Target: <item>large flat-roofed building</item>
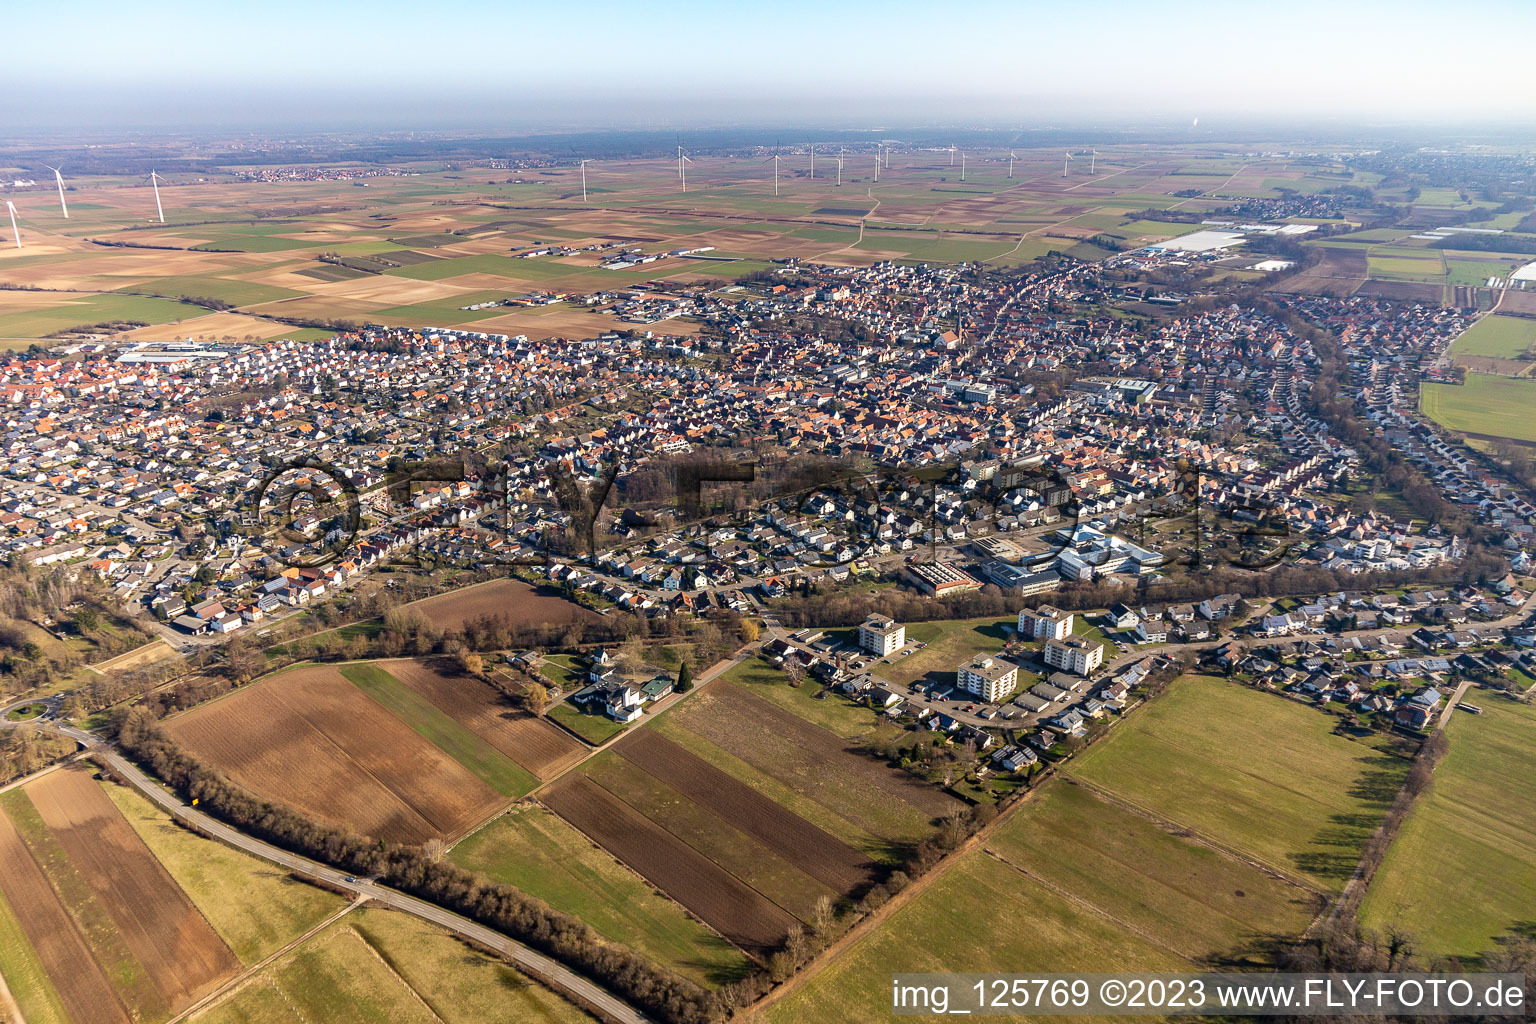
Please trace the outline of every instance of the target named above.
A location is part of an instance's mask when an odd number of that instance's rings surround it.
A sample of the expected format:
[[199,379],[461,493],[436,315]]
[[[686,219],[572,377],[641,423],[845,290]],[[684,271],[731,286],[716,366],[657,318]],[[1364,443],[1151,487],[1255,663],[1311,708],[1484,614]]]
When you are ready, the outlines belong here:
[[1026,597],[1058,589],[1062,583],[1060,574],[1050,569],[1034,570],[996,559],[983,563],[981,571],[988,581],[1017,595]]
[[1073,613],[1063,611],[1050,605],[1042,605],[1034,609],[1022,609],[1018,617],[1018,631],[1020,635],[1037,639],[1060,640],[1071,634],[1075,617]]
[[980,589],[982,584],[972,576],[955,566],[945,563],[914,563],[906,566],[906,571],[916,586],[926,594],[942,597],[950,594]]
[[1016,689],[1019,670],[1012,663],[986,655],[979,655],[958,669],[958,683],[961,688],[989,702],[996,702],[1004,699]]
[[1043,654],[1046,664],[1073,674],[1086,676],[1099,667],[1103,658],[1103,645],[1075,637],[1063,640],[1049,640],[1045,645]]
[[860,626],[858,635],[860,648],[881,657],[886,656],[902,648],[905,644],[905,626],[897,623],[888,617],[880,615],[870,615]]

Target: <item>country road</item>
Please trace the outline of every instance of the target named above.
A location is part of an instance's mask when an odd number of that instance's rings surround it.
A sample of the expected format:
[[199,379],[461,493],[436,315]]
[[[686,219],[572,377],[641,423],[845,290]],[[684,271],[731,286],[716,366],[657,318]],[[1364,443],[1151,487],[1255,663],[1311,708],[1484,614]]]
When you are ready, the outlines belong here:
[[498,953],[532,977],[618,1024],[650,1024],[651,1019],[617,996],[552,959],[496,931],[450,911],[366,879],[348,880],[351,876],[329,866],[289,852],[246,835],[186,804],[149,778],[133,764],[94,735],[63,724],[59,730],[102,757],[118,775],[170,815],[235,848],[365,898],[417,916]]

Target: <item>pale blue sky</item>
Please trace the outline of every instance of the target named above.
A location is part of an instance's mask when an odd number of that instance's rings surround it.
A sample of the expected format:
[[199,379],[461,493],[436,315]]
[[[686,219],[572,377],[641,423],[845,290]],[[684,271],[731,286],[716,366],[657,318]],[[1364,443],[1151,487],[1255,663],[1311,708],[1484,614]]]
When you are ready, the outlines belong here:
[[787,0],[760,3],[634,2],[293,2],[61,0],[11,5],[1,23],[8,45],[0,80],[11,124],[128,124],[189,119],[229,123],[306,118],[314,123],[393,119],[414,127],[494,120],[498,125],[746,122],[1037,123],[1084,116],[1128,122],[1141,115],[1352,116],[1486,120],[1507,114],[1532,119],[1527,45],[1536,37],[1536,2],[1520,0],[1210,2],[1206,0],[942,2]]

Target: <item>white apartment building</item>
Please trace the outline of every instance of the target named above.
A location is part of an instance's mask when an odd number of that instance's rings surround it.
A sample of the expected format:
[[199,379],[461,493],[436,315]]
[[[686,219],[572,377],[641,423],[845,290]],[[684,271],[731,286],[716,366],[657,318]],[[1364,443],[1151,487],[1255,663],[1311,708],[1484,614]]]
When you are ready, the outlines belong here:
[[878,615],[869,615],[860,627],[858,635],[859,645],[862,649],[880,657],[886,656],[902,648],[905,644],[905,626],[897,623],[889,617]]
[[1051,640],[1046,643],[1043,653],[1046,664],[1070,673],[1086,676],[1099,667],[1103,659],[1103,648],[1101,644],[1091,642],[1078,637],[1073,637],[1065,640]]
[[980,655],[958,668],[958,683],[961,688],[989,702],[996,702],[1004,699],[1016,689],[1019,669],[1011,663],[985,655]]
[[1021,637],[1031,637],[1035,639],[1062,640],[1071,634],[1075,615],[1061,610],[1050,605],[1042,605],[1034,609],[1022,609],[1018,617],[1018,632]]

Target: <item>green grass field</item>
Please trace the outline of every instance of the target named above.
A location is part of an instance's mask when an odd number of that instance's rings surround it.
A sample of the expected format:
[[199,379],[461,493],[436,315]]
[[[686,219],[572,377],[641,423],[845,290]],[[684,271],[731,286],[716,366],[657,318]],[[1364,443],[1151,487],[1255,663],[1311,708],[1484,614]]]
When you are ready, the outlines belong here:
[[1368,258],[1369,275],[1372,279],[1383,280],[1405,280],[1414,281],[1433,280],[1442,278],[1447,274],[1444,262],[1437,252],[1433,258],[1417,258],[1402,256],[1379,256],[1372,253]]
[[295,949],[216,1004],[189,1019],[200,1024],[287,1024],[296,1020],[344,1024],[371,1024],[380,1020],[398,1024],[477,1024],[490,1020],[564,1024],[591,1021],[588,1015],[497,959],[472,949],[443,931],[407,915],[382,909],[358,909]]
[[739,976],[748,966],[744,956],[730,944],[549,811],[537,806],[518,806],[456,845],[450,856],[455,863],[516,887],[588,923],[606,938],[625,945],[702,984],[715,986]]
[[1536,320],[1497,315],[1485,316],[1452,343],[1451,350],[1452,355],[1470,355],[1517,359],[1529,350],[1536,348]]
[[601,745],[624,731],[628,726],[600,714],[587,714],[568,702],[564,702],[548,710],[546,717],[564,726],[589,743],[596,745]]
[[1455,285],[1485,286],[1489,277],[1504,277],[1522,265],[1522,261],[1511,259],[1501,260],[1447,259],[1447,283]]
[[1424,415],[1453,430],[1525,441],[1536,441],[1536,418],[1530,414],[1536,407],[1536,381],[1468,373],[1464,385],[1425,382],[1421,386],[1421,410]]
[[339,668],[340,673],[370,697],[479,778],[501,795],[514,798],[523,796],[537,786],[537,780],[533,775],[378,666],[369,664],[349,664]]
[[[792,994],[775,1003],[765,1015],[766,1024],[792,1024],[825,1018],[826,1007],[835,1006],[840,1024],[874,1024],[891,1020],[891,972],[1000,971],[1061,971],[1081,969],[1083,964],[1114,965],[1114,970],[1155,972],[1197,969],[1189,961],[1148,934],[1138,934],[1141,923],[1153,923],[1146,911],[1138,911],[1130,925],[1073,893],[1069,895],[982,849],[965,853],[937,881],[848,948]],[[1033,829],[1035,806],[1025,806],[998,832],[1010,837]],[[1197,913],[1199,904],[1190,903],[1185,913]]]
[[72,1024],[63,1004],[34,948],[22,930],[22,924],[4,896],[0,894],[0,971],[28,1024]]
[[42,338],[48,334],[73,328],[109,322],[131,321],[152,324],[164,324],[206,315],[208,310],[177,301],[128,295],[103,294],[88,296],[51,297],[47,308],[19,311],[0,315],[0,338]]
[[1353,741],[1331,734],[1334,718],[1302,704],[1208,676],[1187,676],[1073,762],[1068,773],[1149,812],[1258,860],[1287,876],[1330,891],[1341,887],[1352,873],[1364,842],[1375,828],[1406,774],[1406,762],[1362,741]]
[[1251,864],[1169,831],[1150,820],[1107,801],[1085,787],[1054,782],[1043,789],[1035,804],[1016,815],[986,843],[988,849],[1051,885],[1089,903],[1110,918],[1125,921],[1163,947],[1192,961],[1234,965],[1248,958],[1254,937],[1291,937],[1302,932],[1321,905],[1314,894],[1255,869]]
[[1471,957],[1494,949],[1494,939],[1516,927],[1536,923],[1536,740],[1536,708],[1482,692],[1473,695],[1484,715],[1455,714],[1447,726],[1449,750],[1437,769],[1431,789],[1421,797],[1388,853],[1362,904],[1360,918],[1368,927],[1382,931],[1392,926],[1413,936],[1422,955]]
[[185,830],[130,788],[105,782],[102,786],[134,830],[243,964],[250,965],[261,960],[345,905],[341,897],[297,880],[282,869]]
[[722,677],[845,739],[855,740],[870,735],[877,723],[876,714],[868,707],[854,703],[840,693],[830,691],[823,699],[816,696],[823,688],[817,680],[805,680],[800,687],[791,687],[786,676],[781,670],[760,658],[750,658],[730,670]]
[[872,673],[901,686],[921,680],[936,681],[948,675],[950,682],[960,665],[978,653],[1000,651],[1009,634],[1004,631],[1017,625],[1017,616],[996,619],[948,620],[910,624],[907,629],[907,640],[926,642],[927,647],[904,657],[897,656],[891,664],[877,664],[871,667]]

